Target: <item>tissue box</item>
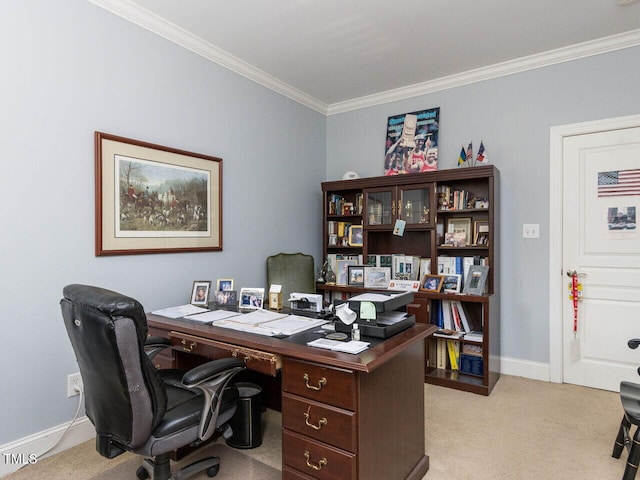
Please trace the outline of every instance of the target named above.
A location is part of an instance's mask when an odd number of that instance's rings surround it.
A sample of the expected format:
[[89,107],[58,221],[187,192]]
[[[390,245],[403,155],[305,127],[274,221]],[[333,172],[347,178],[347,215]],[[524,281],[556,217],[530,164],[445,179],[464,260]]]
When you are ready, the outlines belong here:
[[314,312],[318,313],[322,311],[323,299],[323,295],[317,294],[291,293],[290,297],[291,309],[310,312]]

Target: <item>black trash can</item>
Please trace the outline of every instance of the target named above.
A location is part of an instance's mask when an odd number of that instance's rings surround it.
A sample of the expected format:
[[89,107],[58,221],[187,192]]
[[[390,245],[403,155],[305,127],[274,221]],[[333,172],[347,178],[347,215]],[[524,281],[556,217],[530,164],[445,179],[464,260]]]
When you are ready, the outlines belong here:
[[261,387],[253,383],[241,382],[237,382],[236,385],[239,393],[239,397],[236,412],[229,422],[233,432],[232,436],[226,440],[227,445],[236,448],[246,449],[255,448],[261,445],[262,441],[262,404],[261,395],[262,391]]

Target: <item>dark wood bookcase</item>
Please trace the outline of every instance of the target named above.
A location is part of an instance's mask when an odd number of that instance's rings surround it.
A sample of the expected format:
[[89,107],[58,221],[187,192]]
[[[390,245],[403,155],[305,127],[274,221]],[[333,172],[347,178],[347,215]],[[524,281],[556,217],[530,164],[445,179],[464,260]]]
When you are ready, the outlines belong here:
[[[414,293],[414,301],[406,310],[416,315],[417,322],[436,323],[435,314],[443,302],[460,301],[469,319],[482,334],[482,342],[459,341],[459,350],[474,350],[481,360],[472,374],[467,374],[436,361],[437,338],[433,337],[427,339],[426,367],[425,382],[485,395],[489,395],[499,376],[500,335],[499,302],[499,172],[495,166],[490,166],[465,167],[424,173],[323,182],[323,259],[331,254],[342,255],[362,255],[364,265],[371,255],[387,255],[400,254],[431,259],[431,274],[438,274],[438,257],[480,258],[489,267],[485,295],[473,295],[419,291]],[[315,288],[329,300],[348,297],[366,290],[360,287],[318,283]],[[451,223],[471,226],[470,241],[457,247],[455,241],[445,246],[445,235]],[[340,224],[362,226],[362,241],[350,242]],[[394,232],[397,220],[405,220],[403,235]],[[483,230],[478,239],[475,234],[481,226]]]

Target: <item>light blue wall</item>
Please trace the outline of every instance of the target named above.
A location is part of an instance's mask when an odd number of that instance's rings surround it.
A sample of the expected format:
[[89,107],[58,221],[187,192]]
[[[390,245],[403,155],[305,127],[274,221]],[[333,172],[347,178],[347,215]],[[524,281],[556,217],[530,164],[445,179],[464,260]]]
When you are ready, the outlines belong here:
[[[98,285],[134,296],[149,310],[188,302],[193,280],[234,277],[237,287],[265,286],[265,258],[272,253],[304,251],[320,259],[320,183],[325,177],[325,117],[185,50],[84,0],[7,0],[0,5],[0,99],[0,159],[2,166],[0,197],[0,284],[2,333],[0,399],[0,446],[71,420],[77,401],[66,397],[66,375],[78,371],[63,325],[58,305],[63,285],[78,282]],[[94,154],[93,135],[95,130],[223,158],[223,252],[94,257]]]
[[[634,114],[639,112],[640,48],[633,48],[326,118],[92,5],[81,0],[5,0],[0,7],[0,59],[3,68],[0,77],[0,160],[3,172],[0,193],[0,299],[3,305],[0,398],[0,445],[69,421],[75,411],[76,399],[66,399],[66,374],[78,371],[57,307],[64,284],[84,282],[111,288],[138,298],[148,309],[186,303],[193,280],[233,277],[238,287],[265,284],[264,257],[279,251],[305,251],[320,259],[321,220],[320,181],[339,179],[346,170],[356,170],[362,176],[381,175],[386,118],[390,115],[441,106],[440,168],[453,168],[462,143],[484,141],[491,161],[502,171],[502,354],[509,357],[540,363],[549,362],[548,240],[549,126]],[[222,252],[104,257],[94,257],[94,169],[93,134],[96,130],[224,158],[224,248]],[[522,223],[540,223],[540,240],[522,240]]]
[[[388,116],[440,106],[439,168],[455,168],[461,146],[473,141],[475,154],[482,139],[490,160],[501,171],[501,356],[545,364],[549,363],[549,301],[548,297],[549,215],[549,139],[551,126],[636,114],[640,111],[640,96],[637,91],[640,80],[640,48],[636,47],[447,90],[406,100],[330,116],[327,122],[327,180],[340,179],[345,170],[356,170],[362,177],[382,175],[386,121]],[[539,223],[541,235],[539,239],[522,239],[522,223]]]

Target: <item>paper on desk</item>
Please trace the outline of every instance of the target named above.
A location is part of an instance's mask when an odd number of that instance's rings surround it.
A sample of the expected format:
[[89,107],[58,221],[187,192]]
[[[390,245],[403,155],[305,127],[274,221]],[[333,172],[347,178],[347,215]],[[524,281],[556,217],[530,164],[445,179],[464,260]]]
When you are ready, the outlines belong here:
[[324,338],[320,338],[313,341],[307,342],[307,345],[325,349],[353,354],[359,353],[365,350],[369,347],[369,342],[353,341],[346,342],[331,340]]
[[291,315],[264,310],[256,310],[252,312],[229,318],[216,321],[213,325],[215,326],[268,336],[277,335],[292,335],[315,327],[328,322],[325,320],[293,315]]
[[199,313],[190,315],[183,316],[185,318],[205,323],[212,322],[236,316],[241,314],[239,312],[224,310],[213,310],[211,311],[207,311],[203,313]]
[[354,296],[348,299],[351,301],[360,301],[379,302],[383,302],[388,300],[392,298],[396,298],[400,296],[405,295],[411,294],[413,293],[408,291],[400,293],[396,294],[392,294],[374,293],[369,292]]
[[184,305],[171,307],[154,311],[152,313],[156,315],[164,316],[170,318],[180,318],[185,316],[194,314],[199,313],[203,313],[209,311],[205,308],[199,307],[189,304]]
[[407,313],[400,311],[392,311],[386,312],[378,313],[376,323],[380,325],[392,325],[399,322],[403,320],[407,317]]

